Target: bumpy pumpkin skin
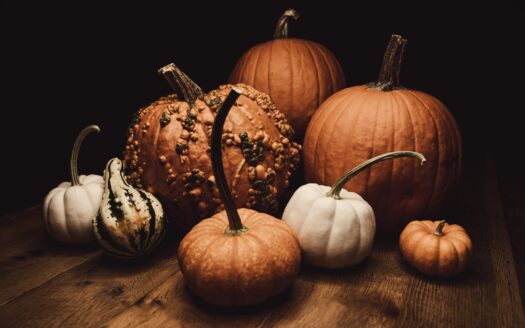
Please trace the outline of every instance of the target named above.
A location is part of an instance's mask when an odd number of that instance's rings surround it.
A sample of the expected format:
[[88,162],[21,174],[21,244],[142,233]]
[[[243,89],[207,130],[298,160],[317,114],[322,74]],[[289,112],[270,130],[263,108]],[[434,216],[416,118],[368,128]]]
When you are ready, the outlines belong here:
[[345,76],[339,63],[335,57],[327,48],[320,44],[312,41],[290,38],[292,39],[277,39],[257,45],[247,51],[239,60],[233,70],[229,79],[230,83],[244,83],[252,86],[270,95],[278,108],[284,113],[292,125],[298,137],[302,138],[311,117],[320,104],[331,95],[345,87],[346,83]]
[[385,92],[364,85],[344,89],[326,100],[313,117],[306,133],[304,144],[304,160],[306,181],[329,186],[352,167],[377,154],[405,149],[409,149],[425,154],[427,161],[424,166],[408,159],[403,159],[381,163],[347,183],[345,189],[358,193],[372,206],[376,215],[378,233],[384,235],[393,235],[399,232],[408,221],[417,217],[436,214],[443,206],[457,184],[460,176],[462,157],[462,149],[460,133],[456,122],[445,106],[437,99],[423,92],[406,89],[398,89]]
[[[124,157],[127,169],[127,180],[136,187],[146,190],[159,198],[172,221],[181,229],[187,231],[200,220],[222,209],[222,205],[211,167],[209,139],[215,114],[231,89],[232,85],[225,85],[199,97],[191,107],[187,102],[180,101],[175,94],[162,98],[149,106],[138,111],[130,125]],[[290,177],[299,163],[301,146],[293,141],[293,130],[282,113],[278,111],[269,96],[249,86],[239,84],[234,86],[244,92],[226,120],[223,137],[223,159],[225,172],[238,207],[246,207],[268,212],[274,212],[278,205],[277,200],[288,185]]]
[[435,236],[434,232],[440,221],[433,222],[425,219],[425,221],[414,221],[408,224],[401,234],[399,241],[400,249],[403,256],[407,262],[423,273],[429,275],[446,277],[456,275],[464,271],[470,261],[472,254],[472,243],[469,237],[465,231],[461,226],[455,224],[451,225],[445,223],[442,236]]
[[225,231],[228,227],[228,220],[225,210],[196,225],[185,237],[179,246],[177,256],[180,267],[188,287],[207,302],[216,305],[247,305],[259,303],[283,291],[290,286],[299,273],[301,257],[299,244],[291,228],[284,222],[266,214],[257,212],[249,209],[242,208],[238,210],[242,223],[249,230],[236,236],[226,235]]

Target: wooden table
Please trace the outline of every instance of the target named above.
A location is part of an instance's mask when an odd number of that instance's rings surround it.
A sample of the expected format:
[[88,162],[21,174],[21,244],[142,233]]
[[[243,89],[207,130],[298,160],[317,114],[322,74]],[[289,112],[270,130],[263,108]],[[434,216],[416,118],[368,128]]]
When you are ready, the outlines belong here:
[[376,241],[373,253],[365,262],[354,268],[340,271],[327,271],[305,266],[298,280],[287,293],[260,306],[238,309],[216,309],[202,303],[187,290],[175,259],[177,241],[166,241],[150,260],[139,263],[123,263],[107,258],[94,247],[67,247],[49,239],[44,230],[40,205],[0,219],[0,327],[78,326],[83,327],[188,326],[261,327],[346,327],[385,326],[412,327],[525,327],[525,319],[513,257],[496,178],[490,163],[476,170],[466,168],[461,199],[447,218],[463,225],[469,232],[474,242],[475,256],[469,271],[461,276],[451,279],[430,278],[417,273],[405,264],[399,254],[396,241]]

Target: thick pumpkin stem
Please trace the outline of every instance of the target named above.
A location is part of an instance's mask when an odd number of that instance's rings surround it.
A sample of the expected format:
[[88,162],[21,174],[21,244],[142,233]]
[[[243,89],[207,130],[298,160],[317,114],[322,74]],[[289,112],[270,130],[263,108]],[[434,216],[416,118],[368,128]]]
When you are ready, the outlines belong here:
[[438,225],[437,225],[435,230],[433,234],[440,237],[444,235],[443,230],[444,227],[446,223],[446,220],[441,220],[443,221],[440,221]]
[[246,229],[243,225],[235,205],[235,203],[226,179],[223,166],[222,155],[222,142],[223,126],[230,110],[241,93],[241,92],[233,88],[218,111],[213,125],[211,139],[211,156],[213,172],[225,210],[226,211],[229,223],[229,229],[225,232],[228,234],[236,235],[245,231]]
[[193,81],[181,70],[173,63],[165,66],[158,70],[159,74],[163,75],[180,99],[187,102],[191,105],[193,105],[198,97],[203,94],[202,89]]
[[377,163],[390,159],[402,157],[412,157],[420,160],[422,165],[426,161],[425,157],[421,153],[410,151],[397,151],[383,154],[372,158],[360,164],[354,168],[342,177],[333,185],[331,189],[326,195],[327,197],[331,197],[335,199],[341,199],[340,194],[341,190],[348,181],[361,172],[370,166]]
[[407,40],[398,35],[393,34],[390,40],[385,52],[381,69],[379,75],[378,80],[369,84],[369,87],[382,91],[390,91],[396,89],[400,89],[404,88],[400,84],[400,76],[401,66],[404,56]]
[[89,125],[80,132],[77,137],[74,144],[72,151],[70,162],[70,166],[71,182],[73,186],[81,185],[78,175],[78,159],[79,151],[83,141],[87,135],[93,132],[100,132],[100,128],[96,125]]
[[274,34],[274,39],[286,39],[289,37],[288,34],[288,22],[291,17],[295,20],[297,20],[300,16],[300,15],[296,10],[292,9],[287,9],[279,19],[276,26]]

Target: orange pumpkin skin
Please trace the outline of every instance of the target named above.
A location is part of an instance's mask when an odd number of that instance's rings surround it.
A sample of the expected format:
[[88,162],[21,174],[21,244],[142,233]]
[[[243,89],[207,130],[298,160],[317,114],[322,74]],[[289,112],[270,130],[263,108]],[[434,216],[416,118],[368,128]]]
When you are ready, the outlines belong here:
[[[216,111],[233,86],[225,85],[218,89],[197,97],[193,106],[179,99],[175,94],[165,97],[138,111],[129,128],[127,144],[124,153],[126,167],[127,181],[139,188],[145,189],[159,198],[169,217],[181,231],[187,231],[200,220],[222,209],[222,205],[211,167],[209,139]],[[292,141],[293,131],[282,113],[278,111],[269,96],[246,85],[239,84],[234,86],[244,92],[238,100],[239,106],[233,108],[226,122],[223,135],[224,151],[224,168],[238,207],[256,208],[261,211],[274,212],[277,207],[277,200],[288,185],[290,177],[299,163],[301,146]],[[239,135],[246,132],[246,140]]]
[[334,93],[346,86],[345,76],[337,59],[327,48],[320,44],[312,41],[285,37],[269,41],[255,46],[250,49],[239,59],[230,76],[229,83],[244,83],[252,86],[270,95],[280,111],[284,113],[291,124],[298,138],[302,138],[311,117],[315,111],[324,100]]
[[434,234],[440,222],[426,220],[424,221],[413,221],[409,223],[403,231],[400,237],[399,242],[401,252],[406,261],[421,272],[429,275],[446,277],[456,275],[464,271],[468,264],[472,255],[472,243],[469,237],[465,231],[461,226],[455,224],[451,225],[444,223],[441,237]]
[[249,230],[236,236],[224,234],[228,226],[228,220],[225,210],[208,219],[202,221],[193,228],[184,238],[180,244],[177,255],[180,268],[190,289],[210,304],[219,305],[246,305],[259,303],[270,297],[278,294],[290,286],[299,273],[300,267],[300,251],[299,244],[291,228],[284,222],[269,215],[244,208],[238,210],[243,225]]
[[408,159],[381,163],[347,183],[345,189],[358,193],[372,206],[376,215],[378,233],[384,235],[393,235],[399,233],[404,225],[414,218],[429,215],[435,215],[444,205],[459,181],[462,158],[461,136],[456,122],[443,103],[432,96],[420,91],[398,88],[388,91],[381,91],[372,86],[362,85],[342,90],[327,99],[315,113],[308,127],[304,142],[304,159],[305,177],[307,181],[325,185],[331,185],[348,170],[367,159],[382,153],[408,149],[424,154],[427,160],[424,166]]

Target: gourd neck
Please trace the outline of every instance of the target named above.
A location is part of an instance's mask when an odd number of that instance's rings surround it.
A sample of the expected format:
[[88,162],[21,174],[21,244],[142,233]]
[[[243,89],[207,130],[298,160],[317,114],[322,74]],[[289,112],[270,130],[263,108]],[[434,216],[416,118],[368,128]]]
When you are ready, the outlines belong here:
[[289,37],[288,32],[288,23],[291,17],[292,19],[297,20],[300,16],[300,15],[296,10],[292,9],[287,9],[281,16],[278,21],[275,30],[274,35],[274,39],[286,39]]
[[390,39],[383,58],[383,61],[377,81],[368,84],[368,86],[379,91],[390,91],[398,89],[406,89],[400,85],[400,77],[401,67],[404,56],[407,40],[398,35],[393,34]]
[[228,218],[229,225],[225,232],[225,234],[234,236],[242,234],[247,231],[247,228],[243,226],[233,198],[225,176],[222,158],[222,141],[223,127],[227,116],[231,108],[235,103],[241,92],[233,88],[232,89],[216,114],[212,129],[211,140],[211,157],[213,173],[218,187],[222,202]]
[[81,185],[79,180],[78,169],[78,159],[79,151],[83,141],[87,135],[93,132],[100,132],[100,128],[96,125],[89,125],[80,132],[76,138],[72,151],[70,161],[70,166],[71,182],[72,186],[77,186]]
[[159,69],[158,73],[162,75],[167,81],[179,98],[193,106],[197,98],[203,94],[202,89],[193,81],[181,70],[173,63],[172,63]]
[[341,199],[340,193],[345,184],[349,181],[355,176],[370,166],[383,161],[395,158],[404,157],[412,157],[420,160],[422,165],[426,161],[425,157],[421,153],[410,151],[397,151],[383,154],[372,158],[362,163],[355,167],[343,176],[332,186],[330,190],[326,195],[327,197],[331,197],[335,199]]
[[446,220],[443,220],[439,222],[439,223],[436,227],[435,231],[432,233],[436,236],[440,237],[444,235],[444,234],[443,230],[446,223]]

